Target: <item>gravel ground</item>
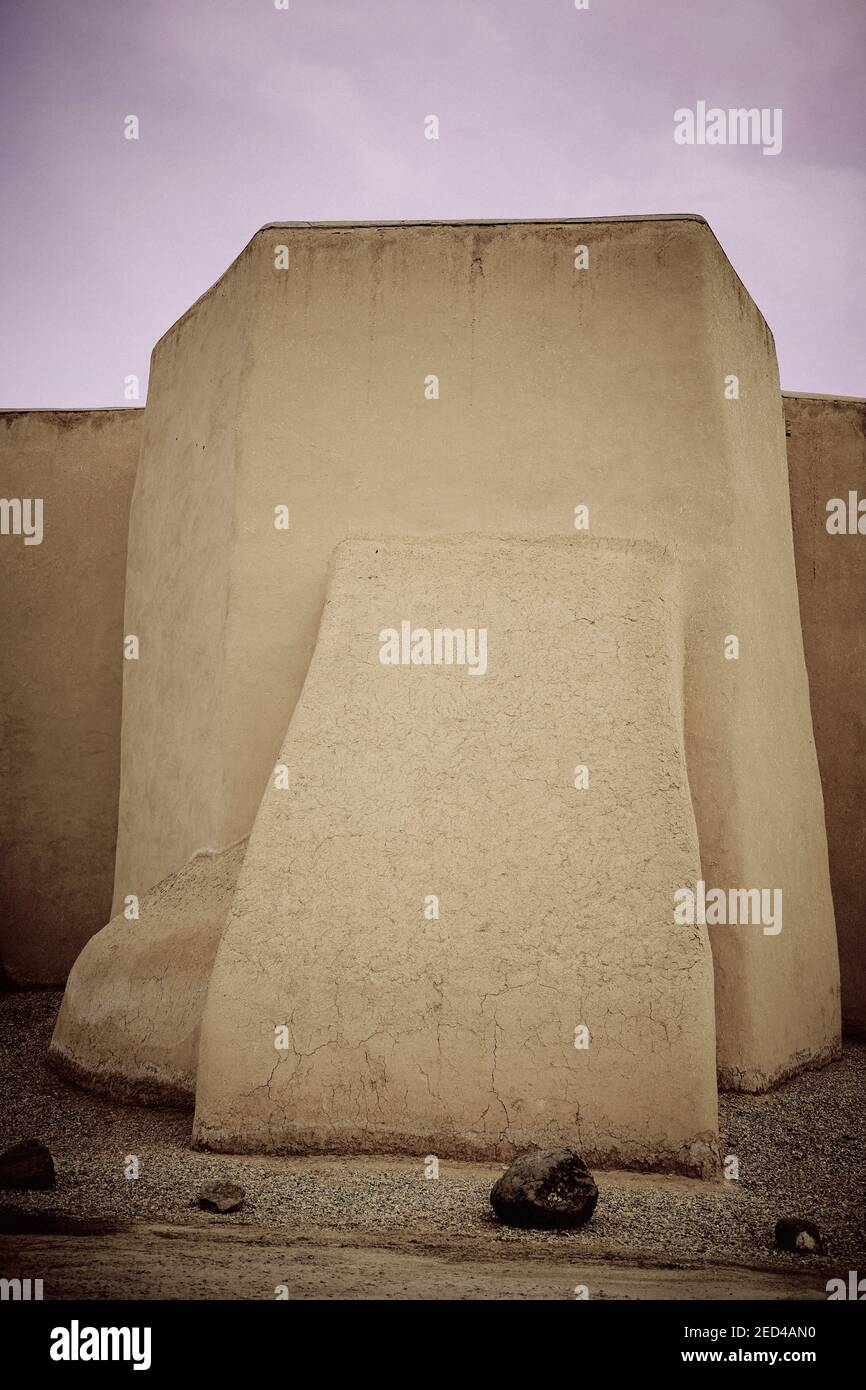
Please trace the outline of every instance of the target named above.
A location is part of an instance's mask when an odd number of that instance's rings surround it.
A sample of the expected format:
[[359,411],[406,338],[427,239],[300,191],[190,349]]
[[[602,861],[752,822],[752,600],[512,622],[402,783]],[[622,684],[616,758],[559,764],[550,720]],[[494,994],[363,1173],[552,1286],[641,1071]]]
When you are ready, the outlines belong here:
[[[42,1139],[54,1154],[58,1182],[46,1192],[2,1193],[2,1229],[14,1229],[17,1214],[32,1231],[43,1217],[47,1230],[57,1230],[58,1218],[87,1222],[257,1226],[288,1232],[313,1229],[367,1233],[371,1242],[397,1232],[424,1240],[461,1237],[537,1253],[554,1245],[574,1256],[743,1263],[783,1268],[863,1268],[866,1261],[866,1044],[848,1044],[842,1062],[804,1075],[765,1097],[722,1096],[721,1120],[726,1150],[739,1158],[740,1180],[715,1184],[653,1175],[596,1174],[602,1196],[590,1226],[572,1233],[519,1232],[500,1227],[489,1212],[488,1193],[501,1167],[441,1161],[439,1181],[425,1180],[422,1160],[386,1158],[281,1158],[221,1156],[190,1151],[191,1112],[120,1105],[75,1088],[46,1067],[45,1054],[61,996],[57,989],[0,994],[0,1148],[30,1136]],[[775,1220],[785,1214],[815,1219],[827,1239],[829,1261],[777,1252],[772,1241]],[[198,1211],[198,1187],[211,1180],[236,1181],[248,1194],[241,1212],[219,1217]],[[129,1153],[140,1158],[140,1178],[127,1181],[123,1167]]]

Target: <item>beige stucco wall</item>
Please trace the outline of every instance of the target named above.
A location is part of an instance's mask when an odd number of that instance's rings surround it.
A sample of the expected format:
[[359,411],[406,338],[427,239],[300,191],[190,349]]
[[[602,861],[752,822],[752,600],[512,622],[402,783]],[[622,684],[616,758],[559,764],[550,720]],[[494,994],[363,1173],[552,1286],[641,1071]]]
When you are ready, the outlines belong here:
[[[228,923],[218,949],[202,1029],[193,1142],[227,1151],[398,1151],[505,1160],[533,1145],[576,1144],[591,1163],[715,1174],[718,1154],[712,959],[706,929],[675,922],[673,893],[701,876],[682,734],[683,615],[680,576],[666,552],[642,542],[469,537],[435,541],[357,540],[339,547],[312,664],[279,756],[287,775],[272,780],[258,812]],[[466,665],[385,665],[379,635],[404,621],[415,627],[484,630],[484,660],[472,675]],[[289,1032],[284,1050],[275,1049],[275,1024]],[[575,787],[575,765],[587,767],[589,784]]]
[[[705,880],[714,886],[783,889],[785,930],[759,940],[727,928],[713,929],[720,1075],[724,1084],[759,1090],[800,1066],[832,1056],[838,1045],[838,976],[821,801],[798,616],[779,382],[771,335],[705,222],[673,218],[571,223],[270,227],[257,234],[233,266],[155,348],[142,458],[132,513],[125,627],[141,635],[142,661],[125,667],[122,789],[115,900],[147,890],[204,846],[223,848],[248,832],[308,666],[323,600],[328,555],[341,538],[358,532],[417,535],[475,532],[573,536],[574,507],[589,505],[592,534],[679,544],[685,576],[687,750]],[[274,529],[274,507],[291,507],[291,530]],[[723,659],[727,634],[740,639],[740,661]],[[575,245],[589,246],[590,269],[574,269]],[[728,374],[740,379],[740,399],[724,399]],[[428,375],[440,377],[439,400],[423,396]],[[289,247],[289,269],[275,269],[275,247]]]
[[827,502],[839,498],[848,505],[849,491],[866,500],[866,401],[787,394],[784,399],[795,547],[801,615],[816,742],[823,784],[830,865],[839,942],[843,1019],[846,1032],[866,1034],[866,534],[830,534],[827,529]]
[[228,292],[222,282],[192,310],[195,335],[170,333],[153,353],[140,460],[132,499],[126,579],[125,631],[139,636],[139,661],[124,662],[124,728],[113,914],[130,893],[140,897],[204,848],[225,848],[241,837],[225,830],[240,817],[229,814],[254,774],[248,767],[232,767],[225,756],[231,721],[258,722],[258,710],[240,711],[225,669],[230,576],[236,544],[236,480],[245,416],[243,383],[249,371],[250,306],[245,301],[246,274],[241,264]]
[[0,497],[43,499],[44,533],[41,545],[25,545],[21,536],[0,535],[3,601],[0,605],[0,780],[0,856],[3,862],[0,913],[0,953],[6,974],[17,984],[62,983],[82,946],[110,916],[119,786],[124,584],[129,506],[138,453],[143,411],[0,411]]

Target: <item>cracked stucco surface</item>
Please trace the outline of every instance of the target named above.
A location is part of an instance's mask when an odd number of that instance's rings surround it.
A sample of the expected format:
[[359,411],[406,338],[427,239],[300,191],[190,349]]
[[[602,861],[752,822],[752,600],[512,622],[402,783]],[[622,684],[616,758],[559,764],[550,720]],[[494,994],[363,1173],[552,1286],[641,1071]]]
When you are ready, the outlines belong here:
[[[713,1171],[717,1140],[712,966],[706,931],[673,924],[673,890],[700,875],[682,739],[682,600],[672,557],[643,543],[467,537],[433,542],[357,540],[339,546],[314,658],[278,760],[289,766],[289,790],[268,789],[260,807],[213,973],[202,1030],[194,1142],[227,1150],[388,1150],[505,1158],[530,1144],[574,1143],[590,1162]],[[416,625],[488,628],[489,672],[473,678],[461,667],[391,667],[380,665],[378,633],[407,617]],[[578,762],[590,767],[589,790],[572,785]],[[274,1049],[274,1028],[288,1025],[290,1049]],[[438,894],[440,919],[425,920],[424,899]],[[577,1051],[573,1030],[589,1027],[591,1047]]]
[[194,1097],[200,1021],[212,965],[244,855],[244,842],[222,853],[203,852],[141,899],[137,921],[118,914],[85,947],[70,974],[50,1047],[52,1063],[79,1083],[119,1098],[158,1103],[190,1103]]

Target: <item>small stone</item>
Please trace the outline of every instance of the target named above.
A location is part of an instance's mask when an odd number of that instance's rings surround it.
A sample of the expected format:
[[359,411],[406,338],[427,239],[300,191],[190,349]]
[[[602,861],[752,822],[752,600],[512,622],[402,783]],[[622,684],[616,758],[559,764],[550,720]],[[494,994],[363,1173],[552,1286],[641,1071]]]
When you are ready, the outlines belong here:
[[13,1146],[0,1155],[0,1190],[33,1190],[50,1188],[55,1185],[55,1171],[52,1155],[46,1146],[39,1141],[31,1138]]
[[822,1254],[825,1250],[824,1243],[817,1225],[809,1220],[797,1218],[782,1218],[777,1221],[775,1229],[775,1238],[777,1246],[781,1249],[793,1253],[813,1253]]
[[584,1225],[592,1217],[598,1198],[598,1190],[590,1172],[578,1152],[568,1148],[532,1151],[518,1157],[493,1187],[490,1198],[496,1216],[504,1223],[514,1226],[552,1228],[572,1228]]
[[227,1182],[218,1182],[202,1186],[199,1195],[199,1204],[202,1208],[215,1211],[223,1214],[237,1210],[242,1206],[245,1196],[243,1187]]

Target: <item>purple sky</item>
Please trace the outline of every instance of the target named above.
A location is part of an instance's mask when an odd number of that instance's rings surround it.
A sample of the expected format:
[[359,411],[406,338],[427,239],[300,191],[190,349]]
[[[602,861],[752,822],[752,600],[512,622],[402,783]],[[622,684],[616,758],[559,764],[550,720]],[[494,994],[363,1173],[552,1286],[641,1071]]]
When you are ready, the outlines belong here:
[[[122,405],[125,375],[145,378],[155,339],[217,278],[260,225],[268,221],[544,217],[697,212],[705,215],[775,333],[784,389],[865,395],[863,336],[866,265],[866,4],[861,0],[596,0],[580,12],[571,0],[291,0],[287,14],[261,0],[0,0],[0,172],[3,178],[0,407]],[[672,113],[701,99],[714,106],[783,107],[783,151],[774,159],[753,146],[676,146]],[[127,114],[141,119],[140,141],[122,138]],[[426,115],[441,119],[439,142],[423,138]]]

